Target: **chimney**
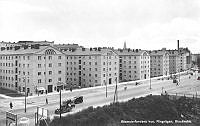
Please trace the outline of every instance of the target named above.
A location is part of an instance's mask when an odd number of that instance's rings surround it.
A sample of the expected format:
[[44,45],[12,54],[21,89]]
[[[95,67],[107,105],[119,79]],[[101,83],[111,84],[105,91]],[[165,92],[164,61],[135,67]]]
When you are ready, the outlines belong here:
[[177,50],[179,50],[179,40],[177,40]]

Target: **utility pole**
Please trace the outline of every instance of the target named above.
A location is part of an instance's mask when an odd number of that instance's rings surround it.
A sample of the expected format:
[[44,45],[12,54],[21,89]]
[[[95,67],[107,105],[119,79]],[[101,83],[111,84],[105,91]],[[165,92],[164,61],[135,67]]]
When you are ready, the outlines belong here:
[[106,99],[107,97],[107,84],[108,72],[108,52],[106,56],[107,60],[106,58],[107,61],[106,66],[107,64],[106,68],[107,66],[106,71]]
[[114,102],[118,102],[118,97],[117,84],[117,76],[116,78],[116,84],[114,97]]
[[25,87],[25,114],[26,112],[26,94],[27,96],[26,89],[26,77],[24,77]]
[[150,78],[150,88],[148,89],[151,89],[151,75]]
[[61,85],[60,87],[60,120],[61,118]]

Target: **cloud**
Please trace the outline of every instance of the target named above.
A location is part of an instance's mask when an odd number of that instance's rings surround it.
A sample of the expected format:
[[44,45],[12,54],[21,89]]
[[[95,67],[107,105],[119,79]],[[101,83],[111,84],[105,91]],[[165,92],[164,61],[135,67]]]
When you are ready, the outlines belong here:
[[48,40],[63,43],[72,41],[72,42],[81,44],[84,46],[113,46],[116,48],[123,47],[123,42],[127,40],[127,45],[132,48],[153,49],[159,49],[163,47],[172,48],[176,48],[176,40],[181,39],[181,45],[191,47],[193,50],[198,47],[198,43],[200,34],[199,30],[200,4],[199,0],[131,0],[75,0],[41,0],[17,0],[13,1],[9,0],[1,0],[0,3],[0,30],[1,40],[6,41],[33,40]]

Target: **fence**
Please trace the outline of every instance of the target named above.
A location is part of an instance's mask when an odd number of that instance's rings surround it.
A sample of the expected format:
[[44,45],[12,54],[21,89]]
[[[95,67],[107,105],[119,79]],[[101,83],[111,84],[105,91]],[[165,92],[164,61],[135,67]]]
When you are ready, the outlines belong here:
[[192,94],[182,93],[171,93],[169,92],[168,94],[170,99],[174,99],[172,100],[177,99],[179,99],[181,97],[192,98],[198,100],[200,100],[200,94],[196,93],[198,92]]

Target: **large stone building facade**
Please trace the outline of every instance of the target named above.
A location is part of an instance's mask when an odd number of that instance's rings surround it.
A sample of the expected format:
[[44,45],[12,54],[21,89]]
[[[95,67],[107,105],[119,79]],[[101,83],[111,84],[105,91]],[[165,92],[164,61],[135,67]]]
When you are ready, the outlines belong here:
[[151,73],[151,77],[163,76],[168,75],[169,75],[169,53],[164,49],[160,50],[158,50],[150,51],[150,60],[151,58],[150,62],[151,66],[150,69]]
[[169,72],[170,74],[174,74],[178,72],[179,72],[180,60],[180,58],[178,50],[167,50],[167,51],[169,54]]
[[110,48],[78,48],[72,51],[66,51],[64,52],[66,56],[66,81],[67,85],[77,86],[84,87],[88,87],[104,85],[109,84],[118,83],[119,60],[119,58],[117,54]]
[[26,46],[27,47],[17,46],[8,50],[7,49],[0,51],[0,86],[21,92],[24,92],[26,87],[28,93],[33,94],[40,90],[41,89],[44,91],[51,92],[55,90],[56,90],[58,81],[63,82],[65,81],[65,55],[61,52],[55,48],[51,46],[42,46],[36,45],[38,46],[30,46],[32,47]]
[[118,49],[116,51],[119,56],[119,81],[121,82],[135,80],[149,79],[150,77],[150,57],[147,51],[136,49]]

